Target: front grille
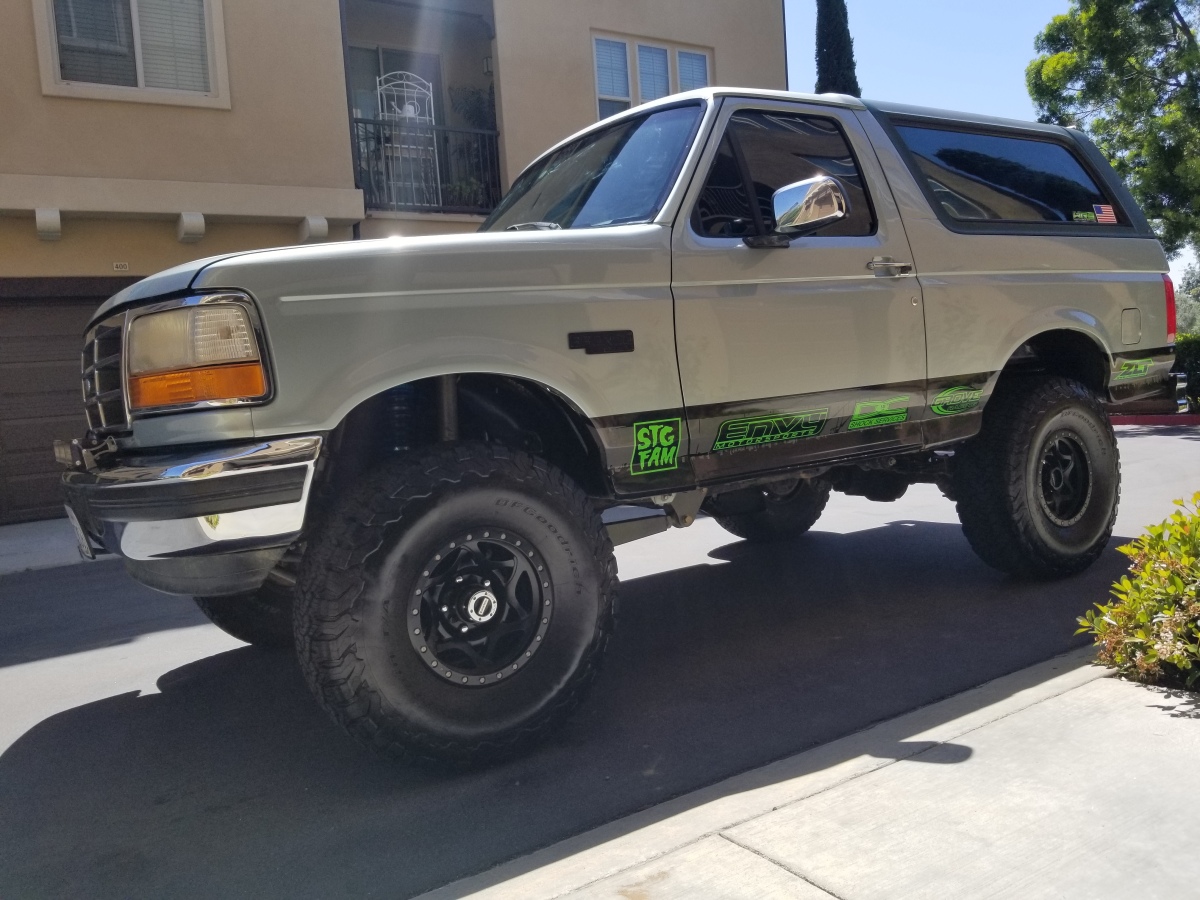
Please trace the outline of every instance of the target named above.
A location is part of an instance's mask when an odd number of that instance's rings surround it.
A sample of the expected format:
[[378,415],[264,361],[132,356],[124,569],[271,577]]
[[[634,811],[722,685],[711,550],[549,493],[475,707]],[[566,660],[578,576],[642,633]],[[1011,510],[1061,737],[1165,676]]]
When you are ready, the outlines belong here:
[[122,380],[122,351],[125,314],[122,313],[103,320],[87,332],[81,358],[83,399],[90,432],[99,437],[129,432],[129,418],[124,399]]

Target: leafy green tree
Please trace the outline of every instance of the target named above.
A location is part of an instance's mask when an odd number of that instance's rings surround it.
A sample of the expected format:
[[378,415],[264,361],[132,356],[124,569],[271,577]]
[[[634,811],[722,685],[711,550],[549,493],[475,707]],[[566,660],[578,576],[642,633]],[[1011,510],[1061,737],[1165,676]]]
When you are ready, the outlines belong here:
[[1177,289],[1177,334],[1187,334],[1200,335],[1200,264],[1192,264],[1186,269],[1181,283]]
[[1200,0],[1074,0],[1067,14],[1056,16],[1034,42],[1039,55],[1027,68],[1027,86],[1042,121],[1085,128],[1128,183],[1133,194],[1156,227],[1168,253],[1174,254],[1186,244],[1200,247],[1200,47],[1196,37],[1200,20]]
[[861,91],[856,75],[856,68],[845,0],[817,0],[816,45],[817,80],[815,89],[817,93],[840,93],[860,97]]

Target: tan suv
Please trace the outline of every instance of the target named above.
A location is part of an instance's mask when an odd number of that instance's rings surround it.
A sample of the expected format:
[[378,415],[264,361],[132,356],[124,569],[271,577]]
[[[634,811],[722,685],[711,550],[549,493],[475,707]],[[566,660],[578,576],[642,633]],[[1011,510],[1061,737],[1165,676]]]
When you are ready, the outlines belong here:
[[289,248],[208,259],[149,278],[107,301],[90,326],[83,360],[89,434],[60,451],[69,503],[85,550],[119,553],[136,579],[166,591],[190,594],[220,627],[252,643],[293,645],[318,701],[349,731],[379,750],[403,758],[475,762],[509,754],[538,738],[575,707],[592,681],[613,622],[617,582],[613,545],[708,516],[750,541],[794,540],[816,522],[833,490],[887,502],[917,482],[935,482],[957,505],[967,539],[986,563],[1015,574],[1060,577],[1088,567],[1109,541],[1119,499],[1120,461],[1105,405],[1157,397],[1173,408],[1182,394],[1173,377],[1174,303],[1164,255],[1145,219],[1097,150],[1078,131],[827,96],[714,89],[675,96],[616,116],[564,141],[529,166],[478,234]]

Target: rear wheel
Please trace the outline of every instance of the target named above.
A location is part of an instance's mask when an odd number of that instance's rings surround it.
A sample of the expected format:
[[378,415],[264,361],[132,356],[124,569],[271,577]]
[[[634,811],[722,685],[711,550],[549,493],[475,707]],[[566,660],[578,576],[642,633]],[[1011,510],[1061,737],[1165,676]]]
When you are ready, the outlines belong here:
[[730,533],[753,542],[769,542],[794,538],[808,531],[820,517],[828,501],[831,487],[826,479],[797,479],[768,483],[752,492],[739,491],[736,496],[718,496],[710,503],[709,510],[720,525]]
[[292,624],[293,588],[269,579],[258,590],[237,595],[209,597],[201,596],[194,597],[195,603],[211,622],[223,631],[239,640],[258,646],[272,648],[291,648],[294,642]]
[[985,411],[981,432],[960,455],[953,488],[963,531],[975,552],[989,565],[1009,574],[1042,577],[1063,577],[1086,569],[1104,550],[1114,526],[1120,494],[1120,462],[1115,436],[1103,407],[1096,395],[1080,382],[1060,377],[1016,378],[1002,382]]
[[384,465],[336,507],[310,542],[301,568],[295,623],[298,656],[306,678],[322,706],[358,740],[389,756],[410,761],[473,764],[503,758],[542,738],[578,705],[594,679],[612,624],[617,571],[607,533],[585,494],[560,471],[541,460],[497,446],[464,443],[421,458],[402,458]]

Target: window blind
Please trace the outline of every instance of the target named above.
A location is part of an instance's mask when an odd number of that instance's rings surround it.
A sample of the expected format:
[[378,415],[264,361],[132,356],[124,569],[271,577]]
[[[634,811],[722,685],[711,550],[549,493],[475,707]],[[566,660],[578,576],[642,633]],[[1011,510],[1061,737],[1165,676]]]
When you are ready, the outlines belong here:
[[60,76],[63,80],[137,87],[137,75],[132,36],[133,32],[129,0],[54,0],[54,17],[59,49]]
[[638,45],[639,88],[641,102],[647,102],[670,94],[667,49]]
[[595,42],[597,85],[598,94],[604,97],[627,98],[631,95],[629,82],[627,48],[624,42],[596,38]]
[[138,12],[144,86],[149,87],[205,92],[209,90],[208,46],[204,10],[204,0],[138,0]]
[[707,55],[683,51],[679,51],[678,56],[680,90],[687,91],[708,86]]

